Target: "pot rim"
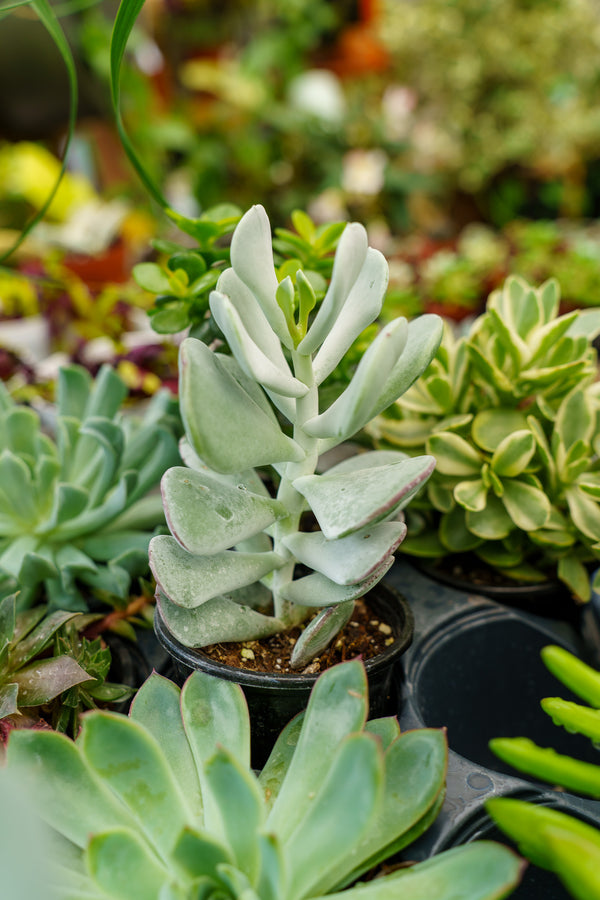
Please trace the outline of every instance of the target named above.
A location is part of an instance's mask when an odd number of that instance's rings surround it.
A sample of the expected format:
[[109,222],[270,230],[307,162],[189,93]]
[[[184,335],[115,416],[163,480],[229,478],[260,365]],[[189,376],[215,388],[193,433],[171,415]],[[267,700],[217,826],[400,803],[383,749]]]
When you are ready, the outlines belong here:
[[[155,610],[154,627],[156,635],[159,641],[176,661],[194,670],[199,669],[212,675],[247,686],[284,686],[290,689],[304,689],[315,682],[323,672],[308,674],[276,673],[246,669],[232,666],[212,659],[198,649],[188,648],[171,635],[157,605]],[[381,605],[387,603],[392,611],[396,613],[400,623],[394,642],[383,651],[363,663],[368,676],[390,665],[407,650],[412,642],[414,633],[414,618],[412,610],[407,600],[398,590],[387,583],[380,582],[364,596],[371,602]]]

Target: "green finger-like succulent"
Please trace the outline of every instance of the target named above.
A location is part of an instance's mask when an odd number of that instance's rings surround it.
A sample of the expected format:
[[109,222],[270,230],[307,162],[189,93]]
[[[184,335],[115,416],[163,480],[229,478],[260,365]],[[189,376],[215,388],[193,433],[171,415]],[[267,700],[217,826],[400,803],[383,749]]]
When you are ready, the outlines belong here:
[[[319,455],[348,439],[410,387],[431,361],[441,338],[441,319],[427,315],[409,325],[403,317],[388,323],[365,352],[347,388],[327,407],[318,389],[338,365],[356,339],[380,314],[388,279],[387,263],[379,252],[368,247],[366,231],[358,222],[347,225],[339,240],[328,287],[315,315],[316,294],[299,264],[279,282],[274,266],[270,224],[263,207],[255,206],[240,220],[231,243],[231,268],[224,271],[210,300],[212,313],[234,356],[214,352],[197,338],[184,340],[180,354],[180,400],[186,438],[181,452],[187,467],[173,467],[162,479],[164,505],[171,536],[154,537],[150,545],[150,564],[159,588],[158,603],[167,627],[185,646],[200,647],[217,642],[262,638],[302,622],[320,609],[295,644],[291,666],[302,667],[324,649],[350,618],[355,601],[379,581],[392,563],[394,550],[407,532],[397,514],[433,471],[432,456],[409,458],[403,453],[365,453],[322,474],[315,474]],[[272,498],[254,468],[270,466],[279,488]],[[299,531],[302,513],[311,509],[319,529],[308,533]],[[302,578],[293,578],[297,562],[309,571]]]
[[40,594],[50,609],[86,610],[85,595],[97,590],[120,597],[126,596],[131,578],[147,572],[147,547],[154,530],[165,522],[159,497],[150,495],[166,468],[179,460],[176,435],[178,419],[173,415],[171,394],[159,391],[141,419],[119,412],[128,389],[110,366],[103,367],[94,381],[82,367],[70,366],[60,370],[57,388],[56,417],[52,425],[53,436],[48,436],[35,410],[16,404],[4,388],[0,388],[0,572],[4,594],[19,590],[18,607],[27,609]]
[[591,344],[600,327],[597,310],[558,315],[558,284],[551,280],[535,290],[515,276],[489,297],[486,312],[476,319],[466,335],[456,339],[447,327],[439,352],[421,380],[396,402],[394,409],[377,419],[370,431],[382,445],[399,447],[415,454],[424,450],[436,459],[436,472],[414,506],[416,516],[407,515],[411,533],[402,551],[432,557],[472,551],[511,578],[532,582],[559,577],[580,600],[590,599],[590,585],[586,565],[600,557],[600,468],[598,462],[599,408],[595,350]]
[[[579,900],[587,900],[600,895],[600,829],[560,811],[538,806],[511,798],[497,798],[486,803],[489,813],[503,831],[517,843],[521,851],[533,862],[556,873],[572,895]],[[555,723],[571,732],[581,733],[597,743],[600,737],[600,673],[560,646],[549,645],[542,650],[542,659],[549,670],[566,686],[590,705],[588,706],[559,698],[545,698],[540,704]],[[537,778],[596,799],[600,799],[600,765],[582,761],[549,748],[542,748],[526,737],[493,739],[489,746],[499,757],[519,770]]]
[[84,716],[82,731],[74,743],[55,732],[17,732],[9,740],[7,772],[32,790],[42,817],[57,835],[49,878],[55,896],[104,900],[195,900],[199,897],[256,900],[299,900],[332,895],[368,900],[388,897],[487,900],[503,896],[518,883],[523,863],[508,849],[492,842],[475,843],[376,880],[352,886],[364,873],[417,838],[433,821],[443,800],[447,749],[443,730],[421,729],[400,734],[395,718],[366,722],[368,706],[366,673],[357,660],[330,668],[315,684],[306,711],[286,726],[259,776],[250,769],[248,712],[240,687],[196,671],[181,688],[154,673],[137,693],[129,716],[95,711]]

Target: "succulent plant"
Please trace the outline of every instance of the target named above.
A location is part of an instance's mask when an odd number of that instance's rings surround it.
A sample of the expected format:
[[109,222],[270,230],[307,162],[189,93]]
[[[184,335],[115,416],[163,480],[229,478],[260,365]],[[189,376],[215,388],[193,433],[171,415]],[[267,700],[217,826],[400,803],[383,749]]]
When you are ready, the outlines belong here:
[[128,593],[131,578],[147,571],[147,545],[154,530],[164,522],[159,496],[150,495],[166,468],[179,460],[176,435],[179,420],[173,415],[171,394],[164,391],[156,395],[141,418],[118,412],[128,388],[110,367],[103,367],[94,381],[82,367],[68,366],[59,371],[53,440],[45,431],[39,416],[33,409],[15,403],[4,387],[0,387],[0,569],[4,595],[18,590],[18,607],[24,609],[31,605],[41,592],[50,612],[58,609],[87,610],[86,593],[96,590],[122,597]]
[[408,515],[410,536],[401,549],[415,555],[435,557],[470,551],[511,578],[532,582],[558,576],[580,600],[590,599],[590,582],[586,564],[600,557],[600,485],[597,364],[592,339],[600,329],[600,312],[589,310],[558,315],[559,297],[557,281],[551,280],[535,290],[518,277],[510,277],[502,289],[491,293],[485,313],[476,319],[466,335],[456,339],[447,328],[439,352],[422,379],[397,402],[392,413],[375,421],[370,431],[381,446],[396,446],[415,454],[424,451],[436,457],[436,472]]
[[4,741],[4,731],[23,726],[44,727],[48,723],[64,732],[76,734],[78,714],[85,709],[93,708],[97,703],[118,701],[130,696],[131,690],[126,686],[106,682],[111,660],[110,650],[100,648],[100,640],[89,642],[79,634],[78,627],[84,617],[80,614],[66,611],[58,611],[46,615],[46,606],[38,606],[17,614],[14,594],[0,601],[0,739],[0,746]]
[[[186,646],[201,647],[215,642],[258,639],[299,624],[320,608],[295,644],[291,665],[298,668],[317,655],[349,620],[356,600],[383,578],[407,529],[396,515],[433,470],[432,457],[408,458],[402,453],[367,453],[341,463],[324,474],[315,474],[320,454],[351,437],[413,383],[435,354],[441,334],[441,319],[428,315],[408,325],[403,317],[390,322],[367,349],[348,388],[325,410],[319,407],[319,387],[367,325],[379,315],[387,282],[387,263],[378,251],[368,248],[365,229],[357,223],[348,225],[340,238],[328,291],[311,323],[308,319],[317,299],[310,281],[301,268],[278,283],[274,267],[269,222],[262,206],[245,213],[234,234],[231,249],[232,266],[223,273],[211,298],[211,310],[234,355],[217,354],[198,339],[186,338],[180,349],[180,402],[186,437],[181,454],[188,467],[172,467],[161,480],[164,506],[171,535],[156,536],[150,543],[150,564],[158,585],[158,604],[168,629]],[[279,483],[273,498],[254,468],[271,466]],[[301,516],[310,508],[320,529],[309,532],[300,531]],[[294,580],[294,570],[298,561],[312,572]]]
[[[495,798],[486,804],[489,813],[504,832],[518,843],[520,850],[537,865],[554,871],[577,900],[589,900],[600,895],[600,829],[560,811],[510,798]],[[600,739],[600,673],[563,648],[551,644],[542,650],[542,659],[550,671],[575,694],[587,702],[589,706],[558,698],[547,698],[541,701],[542,708],[559,725],[571,732],[581,733],[597,743]],[[547,748],[541,748],[528,738],[497,738],[490,742],[491,749],[502,759],[523,772],[571,791],[600,799],[600,765],[581,761]]]
[[[259,776],[250,769],[250,722],[240,686],[195,671],[181,689],[154,673],[139,690],[128,716],[97,711],[84,715],[81,733],[75,742],[54,732],[17,732],[10,736],[7,772],[32,789],[43,819],[64,839],[56,844],[52,877],[58,896],[121,900],[182,900],[203,897],[292,900],[320,897],[345,887],[420,835],[434,821],[443,800],[447,750],[444,730],[422,729],[400,734],[396,718],[366,721],[368,706],[366,675],[358,660],[332,667],[317,680],[306,711],[286,726]],[[423,897],[491,900],[507,893],[519,880],[522,863],[510,850],[490,842],[474,843],[343,892],[348,898]]]

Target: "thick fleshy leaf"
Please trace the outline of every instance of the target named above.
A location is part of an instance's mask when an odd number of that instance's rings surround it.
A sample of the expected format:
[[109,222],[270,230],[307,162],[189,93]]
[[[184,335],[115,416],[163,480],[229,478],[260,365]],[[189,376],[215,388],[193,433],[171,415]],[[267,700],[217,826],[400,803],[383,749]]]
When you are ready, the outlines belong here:
[[161,854],[169,854],[178,835],[187,822],[187,809],[172,771],[159,744],[149,733],[133,720],[114,713],[93,711],[84,717],[78,745],[88,764],[114,793],[137,821],[139,828],[150,842]]
[[224,864],[232,864],[233,860],[226,846],[208,835],[198,833],[189,828],[185,828],[180,836],[174,848],[171,858],[178,868],[184,872],[187,877],[194,878],[208,877],[214,879],[217,874],[217,866]]
[[368,733],[349,735],[343,740],[333,759],[326,778],[315,795],[306,813],[285,844],[290,900],[309,895],[329,870],[355,846],[365,832],[376,809],[383,783],[383,755],[375,740]]
[[[453,496],[457,503],[465,509],[473,511],[481,511],[486,507],[488,490],[481,478],[474,478],[457,484],[454,489]],[[435,508],[440,508],[437,504]]]
[[484,458],[463,438],[456,434],[449,432],[439,432],[430,436],[426,444],[427,452],[435,457],[437,470],[442,474],[460,477],[465,476],[479,476]]
[[206,601],[258,581],[271,571],[285,562],[277,553],[247,553],[231,550],[207,556],[195,556],[183,549],[173,537],[163,535],[152,538],[149,555],[151,569],[159,587],[172,602],[189,609],[198,607]]
[[16,610],[15,595],[11,594],[0,600],[0,671],[3,671],[5,662],[8,655],[10,644],[14,640],[14,636],[16,621]]
[[281,462],[302,460],[305,454],[298,445],[283,433],[272,413],[268,414],[208,347],[201,342],[191,338],[184,341],[180,350],[180,398],[182,415],[188,440],[195,451],[212,468],[219,472],[234,473],[258,466]]
[[470,530],[467,519],[472,513],[457,505],[453,510],[441,517],[438,535],[440,542],[435,541],[435,536],[424,535],[424,548],[431,544],[431,552],[426,555],[437,556],[445,555],[444,550],[456,553],[468,552],[478,547],[482,541],[481,537]]
[[218,832],[233,855],[236,867],[248,877],[251,883],[256,883],[260,869],[261,858],[258,834],[264,822],[265,811],[262,801],[262,795],[257,781],[253,774],[241,766],[236,757],[226,751],[223,747],[219,747],[216,753],[205,765],[205,782],[212,795],[212,801],[219,814],[219,825]]
[[308,392],[308,386],[292,375],[286,362],[277,364],[272,361],[250,337],[234,305],[227,296],[217,291],[212,291],[210,299],[211,312],[216,322],[226,337],[233,354],[244,371],[263,387],[287,397],[300,398]]
[[315,684],[308,703],[296,749],[279,792],[266,823],[267,831],[274,831],[284,843],[311,806],[314,794],[325,780],[329,771],[332,753],[342,739],[352,732],[361,730],[366,720],[368,708],[366,673],[360,662],[353,661],[340,666],[335,666],[325,671]]
[[514,528],[514,522],[507,512],[502,502],[496,497],[489,494],[485,509],[478,511],[467,511],[465,520],[468,530],[478,537],[487,540],[501,540],[507,537]]
[[333,328],[364,265],[368,250],[368,240],[366,231],[360,223],[355,222],[347,225],[340,238],[335,256],[331,279],[326,295],[305,338],[298,344],[298,352],[309,357],[322,344]]
[[285,629],[285,623],[273,616],[264,615],[254,610],[249,606],[243,605],[228,597],[217,597],[208,601],[198,610],[188,610],[173,603],[167,598],[159,594],[158,605],[162,616],[169,630],[175,638],[187,647],[198,648],[219,642],[252,640],[267,637]]
[[[7,756],[9,771],[13,771],[18,778],[30,779],[40,814],[50,825],[79,847],[86,847],[90,834],[98,833],[119,825],[136,828],[135,820],[107,786],[98,779],[81,754],[77,745],[64,735],[50,731],[19,730],[14,731],[9,742]],[[69,802],[64,801],[68,794]]]
[[405,318],[399,318],[386,325],[365,352],[349,385],[339,397],[321,414],[307,421],[304,426],[306,433],[314,437],[344,439],[356,433],[376,414],[375,406],[388,377],[405,346],[407,338],[407,326]]
[[600,673],[564,648],[557,645],[548,645],[542,649],[541,654],[542,660],[551,673],[579,697],[595,708],[600,709]]
[[257,896],[263,900],[279,900],[284,891],[284,863],[281,848],[276,836],[259,834],[260,868],[259,879],[257,887]]
[[532,433],[527,430],[519,430],[505,437],[499,444],[493,454],[491,461],[491,467],[498,476],[512,478],[521,474],[529,463],[535,452],[536,442]]
[[400,504],[405,505],[433,472],[435,461],[431,455],[405,459],[395,464],[333,474],[303,476],[294,480],[293,485],[308,501],[326,538],[330,540],[341,538],[391,515]]
[[406,534],[406,525],[401,522],[379,523],[367,529],[333,541],[327,541],[321,532],[296,532],[282,539],[283,544],[290,550],[299,561],[324,575],[330,580],[342,585],[355,584],[368,578],[398,546]]
[[575,390],[562,403],[557,413],[555,423],[555,432],[560,440],[567,450],[575,443],[580,440],[590,442],[593,436],[595,421],[595,412],[592,405],[591,399],[587,393],[581,390]]
[[591,596],[591,587],[589,573],[582,561],[573,554],[569,554],[558,559],[557,574],[558,578],[565,584],[574,597],[578,598],[583,602],[587,602]]
[[527,532],[533,531],[544,526],[550,514],[550,502],[546,494],[531,485],[516,479],[505,479],[503,483],[504,491],[502,497],[502,501],[508,513],[516,526]]
[[600,505],[587,494],[577,486],[573,486],[565,492],[570,514],[575,525],[584,535],[595,541],[600,541]]
[[171,467],[162,478],[161,486],[168,525],[173,535],[182,546],[191,553],[209,555],[219,553],[260,532],[288,513],[280,502],[251,493],[243,486],[231,487],[204,473],[183,467]]
[[389,276],[387,261],[379,251],[369,248],[364,264],[355,283],[351,289],[345,302],[343,315],[339,316],[327,334],[313,362],[315,382],[319,385],[333,371],[348,350],[364,329],[376,319],[380,312],[387,287]]
[[494,842],[478,841],[439,854],[419,864],[398,870],[382,878],[346,890],[342,893],[329,895],[337,900],[396,900],[400,897],[404,900],[449,900],[464,898],[471,900],[498,900],[509,895],[519,882],[524,868],[524,862],[508,848]]
[[71,656],[63,655],[52,658],[39,660],[15,673],[11,676],[11,680],[19,686],[19,706],[38,706],[48,702],[57,696],[75,685],[95,680]]
[[299,606],[314,607],[321,607],[335,605],[362,597],[369,590],[384,576],[394,562],[394,556],[385,558],[377,569],[364,581],[347,585],[336,584],[325,576],[317,572],[289,582],[283,585],[278,592],[280,597]]
[[284,345],[291,349],[293,345],[283,313],[276,301],[276,294],[278,283],[274,267],[271,232],[268,216],[262,206],[255,205],[243,215],[234,232],[231,244],[231,264],[237,275],[252,291],[271,327]]
[[309,622],[295,643],[290,659],[290,667],[300,669],[307,665],[327,647],[351,618],[354,608],[354,601],[345,601],[324,609],[321,613]]
[[19,457],[5,449],[0,455],[0,512],[8,514],[15,518],[17,522],[27,524],[35,521],[37,512],[35,508],[33,486],[31,472],[26,463]]
[[169,880],[169,872],[160,859],[136,833],[128,829],[112,829],[101,834],[92,836],[86,854],[87,865],[93,877],[102,890],[113,900],[161,900],[164,895],[162,889]]
[[0,719],[14,714],[18,712],[18,696],[19,686],[15,683],[11,683],[0,686]]
[[528,738],[497,738],[490,741],[490,749],[504,761],[519,770],[554,784],[559,784],[568,790],[589,795],[600,800],[600,766],[557,753],[553,748],[541,748]]
[[591,709],[580,704],[558,698],[546,698],[540,702],[543,710],[551,717],[554,724],[562,726],[570,733],[579,733],[584,735],[594,742],[600,742],[600,709]]
[[242,689],[238,684],[211,676],[198,671],[193,673],[187,680],[182,690],[181,699],[181,714],[188,740],[199,772],[202,773],[206,763],[214,754],[218,746],[225,748],[244,767],[250,767],[250,724],[247,706]]
[[385,755],[385,778],[383,786],[381,805],[373,821],[357,847],[348,846],[347,852],[336,867],[332,867],[317,887],[320,893],[327,893],[341,881],[355,880],[365,871],[399,850],[403,838],[426,814],[443,794],[447,764],[447,743],[444,731],[436,729],[419,729],[405,732],[390,744]]
[[159,743],[179,785],[180,792],[187,806],[190,822],[196,821],[200,826],[202,820],[202,803],[199,780],[194,760],[189,746],[182,719],[180,707],[180,689],[171,681],[154,672],[139,689],[132,702],[129,715],[135,721],[142,725]]
[[293,718],[280,732],[265,765],[259,775],[259,782],[263,790],[266,808],[269,812],[275,801],[292,760],[304,719],[304,710]]

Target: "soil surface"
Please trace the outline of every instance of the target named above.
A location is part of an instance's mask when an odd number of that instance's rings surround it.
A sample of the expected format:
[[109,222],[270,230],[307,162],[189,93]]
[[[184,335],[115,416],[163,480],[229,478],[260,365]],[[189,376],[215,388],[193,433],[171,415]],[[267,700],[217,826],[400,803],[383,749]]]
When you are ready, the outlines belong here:
[[351,619],[330,646],[317,657],[304,669],[292,669],[289,664],[291,652],[302,629],[298,627],[284,633],[274,635],[270,638],[254,641],[221,643],[204,647],[202,652],[213,660],[242,669],[283,674],[311,674],[318,673],[338,663],[359,657],[365,661],[385,650],[395,639],[391,626],[373,613],[363,598],[356,601],[354,612]]

